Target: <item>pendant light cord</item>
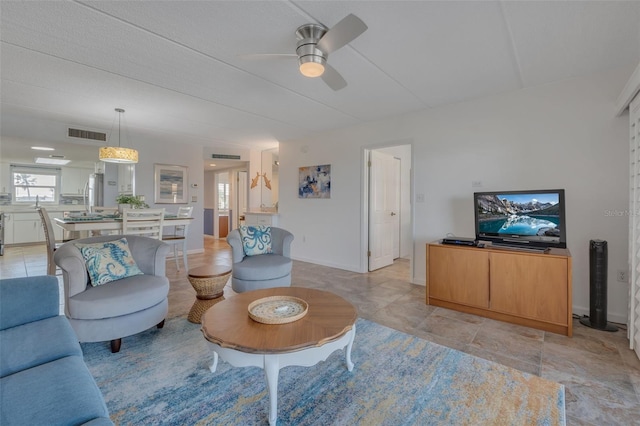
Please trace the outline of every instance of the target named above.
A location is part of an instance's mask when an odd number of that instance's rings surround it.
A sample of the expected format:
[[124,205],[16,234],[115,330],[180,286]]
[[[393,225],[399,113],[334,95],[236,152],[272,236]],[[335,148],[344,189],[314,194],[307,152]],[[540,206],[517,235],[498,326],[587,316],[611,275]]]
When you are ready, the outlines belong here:
[[121,118],[122,112],[120,111],[118,111],[119,115],[118,116],[119,129],[118,130],[118,136],[119,142],[118,146],[120,149],[121,145]]

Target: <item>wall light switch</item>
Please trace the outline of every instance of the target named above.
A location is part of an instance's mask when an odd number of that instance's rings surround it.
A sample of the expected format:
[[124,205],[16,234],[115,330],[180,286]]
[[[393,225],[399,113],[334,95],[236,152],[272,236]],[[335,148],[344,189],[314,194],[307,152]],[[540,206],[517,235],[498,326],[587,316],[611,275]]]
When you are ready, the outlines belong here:
[[420,203],[424,203],[425,201],[425,195],[423,194],[416,194],[416,202]]
[[197,196],[193,195],[195,196],[191,196],[191,202],[197,202]]

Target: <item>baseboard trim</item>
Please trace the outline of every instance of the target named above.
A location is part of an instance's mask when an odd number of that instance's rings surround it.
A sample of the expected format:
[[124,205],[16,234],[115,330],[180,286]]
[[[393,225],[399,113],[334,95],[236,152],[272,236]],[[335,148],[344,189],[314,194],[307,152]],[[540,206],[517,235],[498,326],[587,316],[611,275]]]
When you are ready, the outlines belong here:
[[[621,324],[627,324],[627,316],[609,312],[607,312],[607,321],[616,323]],[[590,308],[576,306],[574,305],[572,309],[575,315],[583,316],[590,316]]]
[[348,265],[340,264],[336,264],[329,262],[320,262],[315,259],[310,259],[302,257],[294,257],[290,257],[294,260],[323,266],[349,271],[351,272],[362,273],[356,265],[356,267]]

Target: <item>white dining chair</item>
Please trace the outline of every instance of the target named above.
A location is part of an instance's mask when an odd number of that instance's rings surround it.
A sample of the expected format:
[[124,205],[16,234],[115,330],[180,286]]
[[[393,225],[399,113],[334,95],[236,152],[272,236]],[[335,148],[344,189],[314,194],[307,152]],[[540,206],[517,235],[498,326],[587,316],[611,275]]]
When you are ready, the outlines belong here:
[[[174,233],[162,235],[162,241],[173,246],[174,259],[175,261],[178,272],[180,269],[178,258],[178,247],[181,246],[181,248],[185,270],[188,271],[187,246],[188,225],[179,225],[174,227]],[[182,218],[187,218],[192,216],[193,206],[178,207],[177,217]]]
[[162,233],[165,208],[160,209],[125,209],[123,212],[123,234],[138,235],[161,240],[162,238]]

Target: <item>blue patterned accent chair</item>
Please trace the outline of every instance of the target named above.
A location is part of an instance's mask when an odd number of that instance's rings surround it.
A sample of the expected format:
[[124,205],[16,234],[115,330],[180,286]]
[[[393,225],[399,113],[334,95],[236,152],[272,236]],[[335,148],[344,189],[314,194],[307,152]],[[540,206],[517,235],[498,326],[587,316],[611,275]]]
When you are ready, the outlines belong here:
[[[65,293],[65,313],[80,342],[92,342],[111,341],[111,352],[119,352],[122,338],[139,333],[154,326],[162,328],[168,309],[168,301],[169,281],[165,275],[165,263],[170,247],[159,240],[146,237],[129,235],[110,235],[69,241],[56,250],[53,260],[63,273]],[[124,257],[130,262],[129,255],[135,262],[136,269],[129,264],[113,266],[110,262],[107,268],[94,271],[91,275],[87,268],[95,264],[96,249],[97,243],[117,243],[126,237],[129,252]],[[117,259],[122,257],[122,251],[112,249],[105,252],[104,256],[108,258],[110,254]],[[105,269],[112,272],[111,282],[105,278]]]
[[290,245],[294,238],[293,234],[283,229],[275,227],[262,227],[244,226],[229,232],[226,238],[232,249],[232,289],[236,292],[240,293],[252,290],[276,287],[283,287],[291,285],[292,260],[290,258]]

